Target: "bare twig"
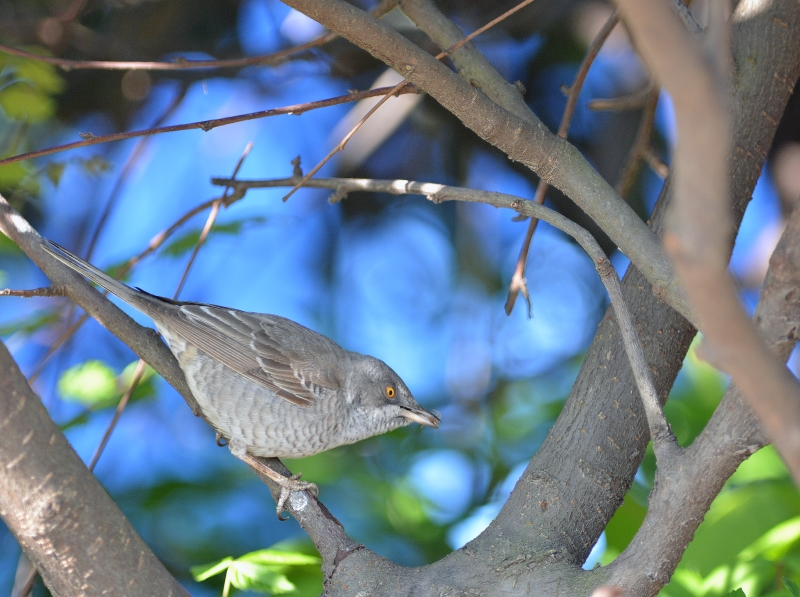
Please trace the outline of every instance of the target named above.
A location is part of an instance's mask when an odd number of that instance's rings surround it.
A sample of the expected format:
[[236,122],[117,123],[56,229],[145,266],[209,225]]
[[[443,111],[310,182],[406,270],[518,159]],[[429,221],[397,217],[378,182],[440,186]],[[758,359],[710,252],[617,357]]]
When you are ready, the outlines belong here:
[[[297,115],[308,111],[356,101],[385,94],[389,88],[379,88],[370,90],[353,92],[342,96],[311,102],[245,114],[195,122],[99,136],[85,132],[85,140],[21,154],[0,160],[0,165],[12,163],[91,145],[151,135],[198,129],[207,132],[215,128],[246,121],[281,115]],[[417,89],[412,86],[407,86],[397,94],[412,93],[418,93]]]
[[[90,260],[99,237],[111,212],[115,206],[124,182],[147,145],[148,137],[140,138],[123,165],[111,191],[109,197],[95,226],[86,251],[84,258]],[[153,122],[151,128],[157,128],[176,110],[186,96],[187,87],[182,85],[179,91],[164,110]]]
[[650,144],[660,90],[657,86],[653,86],[647,98],[638,131],[623,168],[616,186],[616,190],[623,198],[627,197],[629,191],[634,182],[639,171],[642,158],[650,148]]
[[[230,187],[226,187],[223,193],[223,196],[213,202],[207,220],[184,270],[183,274],[174,294],[173,298],[177,299],[184,285],[190,269],[195,260],[198,253],[205,241],[216,219],[222,205],[228,206],[227,201],[230,197],[229,193]],[[246,146],[235,167],[233,172],[232,179],[235,179],[245,159],[249,154],[254,143],[250,142]]]
[[124,393],[118,404],[114,414],[92,458],[88,467],[90,471],[93,471],[111,435],[112,434],[121,415],[127,405],[132,394],[140,382],[144,374],[146,365],[144,361],[140,359],[131,382],[129,386]]
[[320,46],[336,38],[337,34],[329,32],[311,41],[272,54],[221,60],[195,60],[179,57],[167,62],[159,61],[109,61],[65,59],[37,54],[0,44],[0,52],[54,65],[66,70],[126,70],[171,71],[201,69],[209,69],[242,68],[250,66],[262,66],[279,64],[292,56],[313,48]]
[[[167,71],[179,70],[239,68],[280,64],[292,56],[323,45],[338,37],[335,33],[329,32],[310,41],[271,54],[223,60],[194,60],[178,57],[169,62],[149,61],[115,61],[73,60],[41,55],[0,44],[0,51],[9,54],[54,65],[66,70],[92,69],[99,70],[134,70]],[[74,19],[85,0],[74,0],[57,20],[65,22]],[[371,13],[376,18],[382,17],[394,8],[398,0],[382,0]]]
[[645,149],[643,156],[648,165],[657,175],[663,179],[666,179],[669,173],[669,167],[655,152],[651,146]]
[[310,179],[337,153],[343,150],[347,143],[353,136],[364,124],[388,99],[397,95],[408,85],[408,81],[405,79],[392,88],[367,112],[333,149],[315,166],[284,196],[282,200],[285,202],[302,186],[304,182]]
[[[457,48],[451,50],[450,57],[460,76],[471,84],[479,88],[495,103],[532,124],[541,123],[525,102],[519,86],[507,81],[473,43],[467,42]],[[404,0],[400,5],[401,10],[442,50],[453,47],[465,37],[464,31],[441,11],[432,0]]]
[[[577,105],[578,97],[590,68],[600,50],[610,34],[619,21],[619,12],[615,10],[598,32],[588,49],[581,63],[568,93],[568,98],[557,134],[561,138],[566,139],[574,112]],[[517,296],[521,292],[526,301],[529,318],[532,310],[525,275],[525,269],[531,241],[538,224],[538,218],[531,218],[520,251],[513,275],[509,287],[505,308],[506,315],[511,315]],[[541,178],[534,197],[534,202],[543,205],[549,184]]]
[[26,290],[22,290],[4,289],[0,290],[0,296],[8,296],[29,298],[34,297],[43,297],[66,296],[66,289],[62,286],[48,286],[48,287]]
[[610,111],[619,112],[644,108],[647,104],[654,86],[651,80],[645,87],[627,95],[614,98],[602,99],[594,99],[587,102],[588,109],[596,111]]

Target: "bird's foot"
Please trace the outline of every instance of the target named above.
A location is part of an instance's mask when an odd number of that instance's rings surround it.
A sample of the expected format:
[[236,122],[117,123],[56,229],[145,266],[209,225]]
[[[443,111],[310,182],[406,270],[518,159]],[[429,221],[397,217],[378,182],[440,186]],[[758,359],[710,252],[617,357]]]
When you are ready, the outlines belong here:
[[246,447],[240,439],[234,439],[229,441],[228,447],[232,454],[256,470],[268,477],[281,487],[280,495],[277,501],[276,513],[279,520],[286,520],[286,518],[282,517],[282,513],[286,510],[285,505],[293,491],[310,491],[315,497],[319,495],[319,490],[316,484],[300,480],[303,474],[299,473],[287,477],[273,470],[256,458],[246,452]]
[[273,478],[277,484],[281,486],[281,490],[279,498],[277,502],[276,512],[278,519],[282,521],[288,519],[281,516],[285,509],[285,504],[293,491],[310,491],[315,497],[319,495],[319,489],[317,485],[313,483],[300,480],[302,473],[298,473],[288,477],[280,477],[280,480]]

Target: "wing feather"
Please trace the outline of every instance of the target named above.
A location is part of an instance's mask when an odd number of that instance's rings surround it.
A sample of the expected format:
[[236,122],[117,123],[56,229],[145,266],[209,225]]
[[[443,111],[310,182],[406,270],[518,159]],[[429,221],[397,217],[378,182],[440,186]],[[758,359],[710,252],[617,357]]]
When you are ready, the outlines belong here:
[[331,356],[346,352],[326,337],[287,319],[275,316],[251,313],[196,303],[187,303],[158,310],[164,325],[208,355],[248,378],[264,386],[278,396],[299,406],[309,406],[315,402],[318,391],[322,389],[337,390],[341,384],[331,366]]

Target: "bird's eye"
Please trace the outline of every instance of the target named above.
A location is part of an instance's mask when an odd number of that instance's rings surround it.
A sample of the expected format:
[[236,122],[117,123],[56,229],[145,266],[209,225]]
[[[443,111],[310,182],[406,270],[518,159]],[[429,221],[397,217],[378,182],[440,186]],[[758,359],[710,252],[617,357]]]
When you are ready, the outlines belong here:
[[387,398],[392,399],[395,397],[395,389],[391,386],[387,386],[385,389],[385,393],[387,397]]

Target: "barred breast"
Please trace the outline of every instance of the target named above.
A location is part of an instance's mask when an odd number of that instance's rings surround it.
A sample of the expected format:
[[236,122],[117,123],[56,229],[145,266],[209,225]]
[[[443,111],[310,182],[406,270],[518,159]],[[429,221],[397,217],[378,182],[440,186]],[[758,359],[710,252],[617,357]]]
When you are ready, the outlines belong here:
[[335,399],[324,394],[311,406],[298,406],[278,397],[268,389],[225,366],[159,326],[159,330],[166,339],[171,350],[178,360],[191,390],[205,416],[216,431],[228,440],[239,439],[245,444],[248,452],[256,456],[286,458],[298,458],[315,454],[342,444],[341,423],[335,418]]

